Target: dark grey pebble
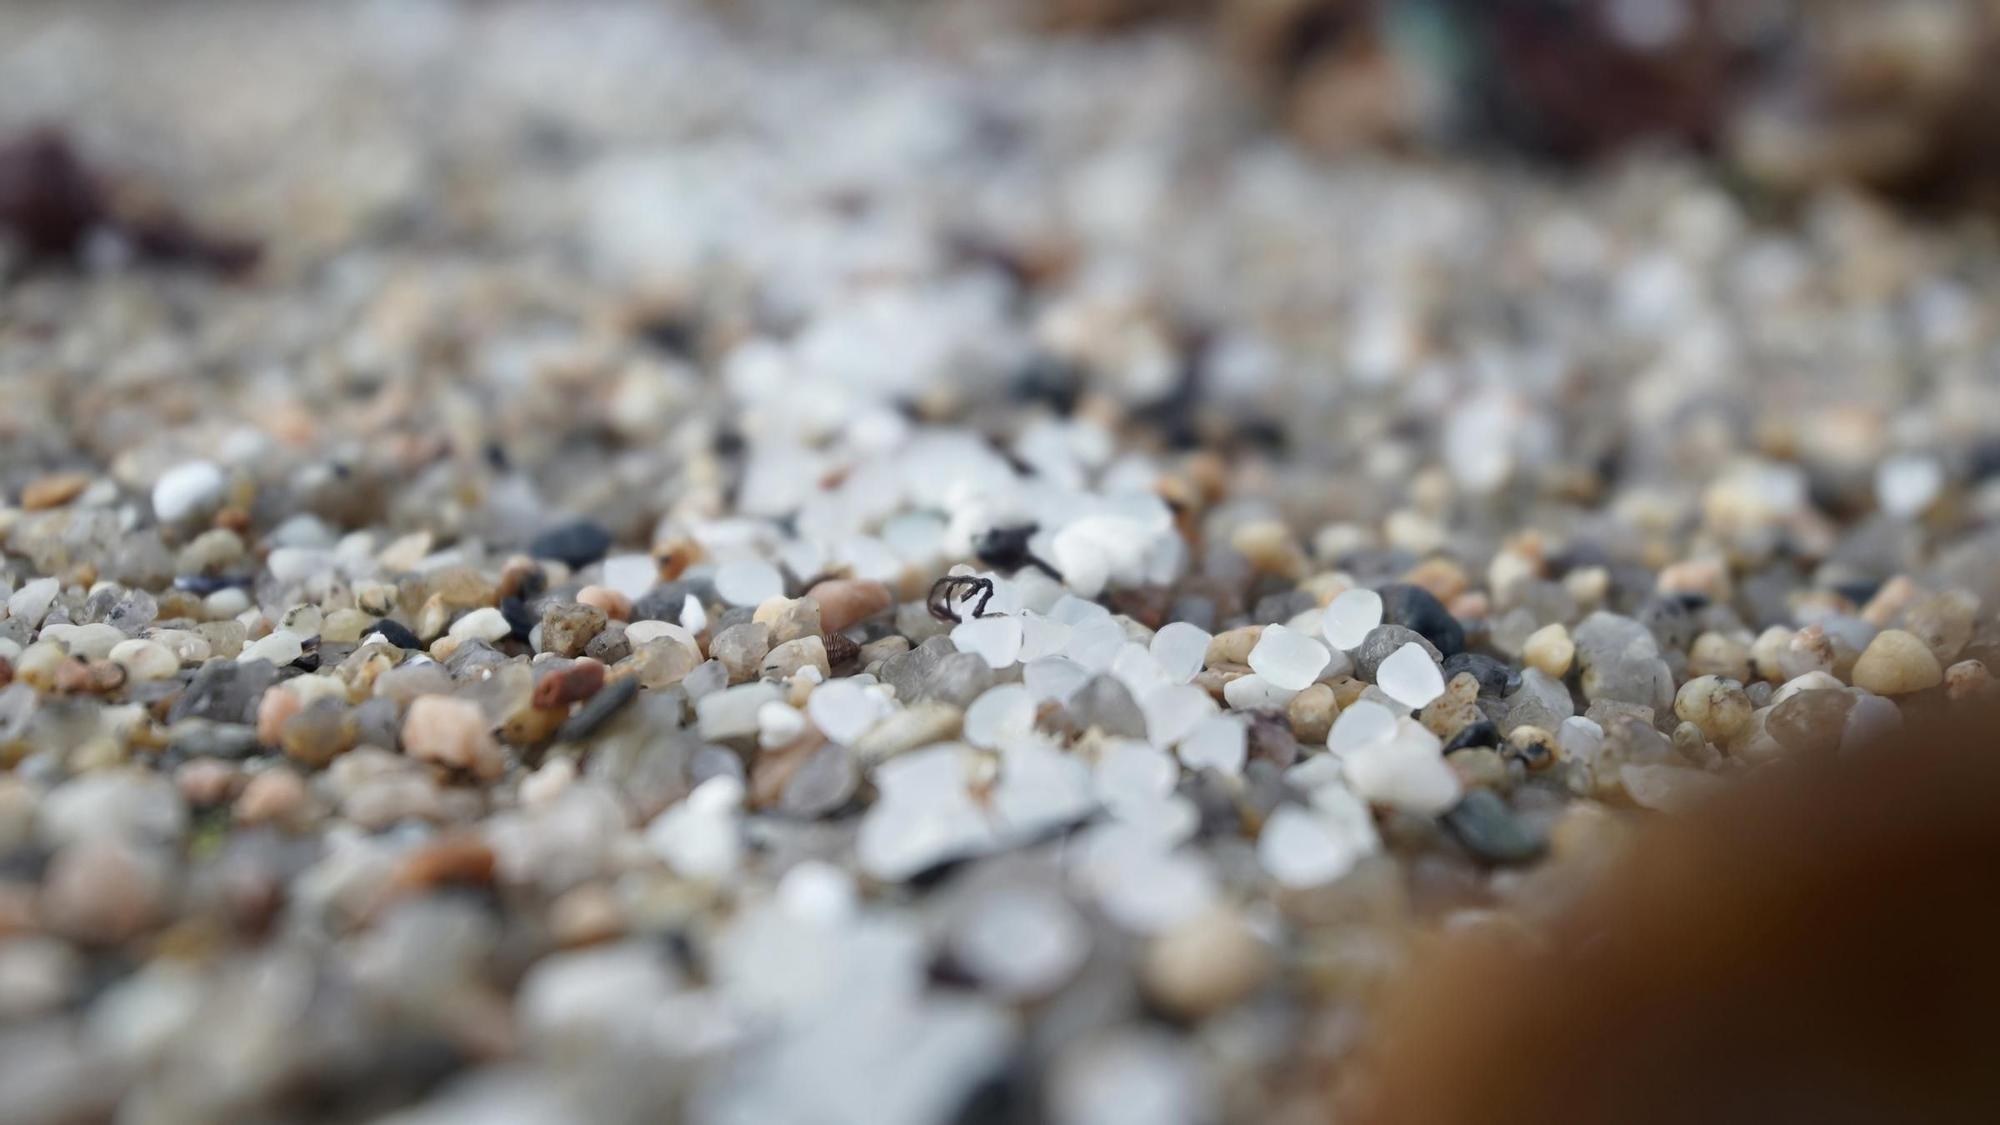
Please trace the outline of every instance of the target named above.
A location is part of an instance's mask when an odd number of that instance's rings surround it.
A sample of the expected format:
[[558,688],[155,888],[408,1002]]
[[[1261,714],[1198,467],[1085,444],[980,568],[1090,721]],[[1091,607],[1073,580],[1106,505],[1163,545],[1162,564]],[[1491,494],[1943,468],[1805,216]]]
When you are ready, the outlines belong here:
[[1486,863],[1504,865],[1527,863],[1539,858],[1545,849],[1546,842],[1521,822],[1498,795],[1489,790],[1477,789],[1470,792],[1440,819],[1450,834],[1475,857]]
[[555,737],[557,741],[574,741],[588,736],[630,702],[640,691],[638,681],[632,677],[611,681],[601,690],[583,703],[558,729]]
[[1401,625],[1383,624],[1370,631],[1352,655],[1360,679],[1374,682],[1380,664],[1407,643],[1418,643],[1426,650],[1434,661],[1442,661],[1438,649],[1420,633]]
[[613,538],[610,532],[600,524],[588,519],[580,519],[555,526],[535,536],[528,545],[528,553],[537,558],[553,559],[564,563],[572,569],[578,569],[602,559],[612,544]]
[[1461,672],[1470,672],[1478,682],[1480,696],[1506,696],[1518,687],[1518,675],[1501,660],[1481,653],[1462,652],[1446,657],[1442,663],[1443,678],[1448,682]]
[[1396,583],[1381,587],[1379,592],[1383,600],[1385,622],[1403,626],[1423,635],[1443,657],[1462,652],[1465,646],[1464,628],[1449,612],[1440,600],[1423,588],[1409,583]]

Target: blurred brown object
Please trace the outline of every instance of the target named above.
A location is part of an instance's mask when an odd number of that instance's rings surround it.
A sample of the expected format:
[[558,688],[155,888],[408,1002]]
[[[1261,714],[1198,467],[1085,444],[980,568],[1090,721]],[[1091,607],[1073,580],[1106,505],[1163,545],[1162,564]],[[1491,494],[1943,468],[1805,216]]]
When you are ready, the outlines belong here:
[[1301,140],[1323,150],[1416,143],[1508,149],[1559,160],[1589,159],[1638,143],[1669,141],[1723,158],[1764,191],[1790,196],[1829,184],[1858,185],[1925,202],[2000,205],[2000,120],[1986,110],[2000,91],[2000,2],[1993,0],[1358,0],[1040,0],[1052,27],[1105,31],[1166,17],[1211,19],[1223,50],[1276,119]]
[[2000,961],[1993,952],[2000,913],[1995,871],[2000,858],[2000,713],[1984,708],[1918,723],[1860,755],[1782,763],[1695,812],[1648,825],[1533,948],[1457,937],[1414,966],[1390,1002],[1350,1119],[1383,1125],[1546,1123],[2000,1121]]
[[253,268],[259,253],[254,243],[203,232],[161,201],[151,199],[129,185],[115,185],[81,158],[61,131],[42,127],[0,141],[0,242],[12,242],[32,261],[74,261],[81,257],[93,232],[106,231],[122,239],[136,256],[149,260],[194,265],[231,275]]

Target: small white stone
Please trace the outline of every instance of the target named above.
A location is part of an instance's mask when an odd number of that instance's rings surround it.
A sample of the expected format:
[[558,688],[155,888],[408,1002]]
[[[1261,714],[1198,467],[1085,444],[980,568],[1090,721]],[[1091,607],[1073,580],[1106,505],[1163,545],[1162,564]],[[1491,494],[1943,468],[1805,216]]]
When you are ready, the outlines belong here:
[[1415,642],[1408,642],[1382,661],[1377,671],[1377,686],[1398,702],[1415,709],[1424,707],[1444,693],[1445,685],[1440,669],[1423,647]]
[[1031,997],[1046,994],[1071,976],[1082,963],[1090,947],[1089,932],[1077,914],[1058,894],[1031,888],[1005,888],[982,895],[950,933],[950,945],[955,961],[984,983],[1006,996]]
[[1326,642],[1339,650],[1350,651],[1359,647],[1370,632],[1383,622],[1384,606],[1381,596],[1374,589],[1356,588],[1342,592],[1324,608],[1322,618],[1322,635]]
[[1150,741],[1157,746],[1168,747],[1185,737],[1201,720],[1214,714],[1219,710],[1210,696],[1200,688],[1190,685],[1169,685],[1157,689],[1139,701]]
[[649,555],[640,553],[626,553],[607,557],[603,562],[602,584],[635,602],[658,584],[659,566]]
[[1315,682],[1328,664],[1330,652],[1320,641],[1280,625],[1270,625],[1265,628],[1248,658],[1249,666],[1267,681],[1281,688],[1302,690]]
[[173,675],[180,668],[180,660],[166,646],[151,640],[129,639],[112,647],[107,658],[126,669],[128,676],[134,680],[154,680]]
[[1010,668],[1017,660],[1022,646],[1023,634],[1020,620],[1011,616],[987,616],[966,619],[951,630],[951,639],[960,652],[973,652],[994,669]]
[[664,638],[671,639],[692,650],[699,652],[700,648],[696,635],[684,626],[657,620],[634,621],[625,627],[625,640],[634,648]]
[[[708,616],[701,602],[691,594],[684,596],[684,602],[679,617],[679,624],[690,633],[697,635],[705,631],[708,625]],[[628,626],[628,638],[630,630]]]
[[1906,454],[1885,459],[1877,469],[1875,487],[1878,502],[1885,512],[1896,518],[1911,518],[1921,514],[1933,503],[1944,483],[1943,471],[1936,458],[1919,454]]
[[1131,740],[1118,740],[1100,754],[1094,772],[1099,799],[1115,812],[1124,807],[1158,802],[1171,795],[1181,772],[1173,759],[1165,752],[1147,743]]
[[731,605],[755,607],[772,598],[782,596],[784,591],[782,574],[771,563],[756,559],[742,559],[725,563],[718,567],[714,576],[714,585],[718,596]]
[[[1346,874],[1358,860],[1377,849],[1377,838],[1366,807],[1341,786],[1329,786],[1315,794],[1316,809],[1311,811],[1291,805],[1282,806],[1269,818],[1258,838],[1257,849],[1260,864],[1283,886],[1300,888],[1324,885]],[[1343,814],[1339,809],[1343,802],[1359,812]],[[1318,793],[1329,794],[1323,800]]]
[[1297,690],[1278,687],[1256,673],[1236,677],[1224,685],[1224,698],[1230,708],[1242,711],[1284,709],[1293,697],[1299,694]]
[[1452,806],[1461,796],[1461,784],[1442,756],[1442,745],[1436,736],[1414,721],[1406,718],[1399,720],[1395,735],[1344,754],[1344,775],[1356,793],[1365,799],[1418,815],[1437,815]]
[[1065,657],[1049,656],[1026,663],[1023,667],[1023,684],[1038,702],[1052,701],[1065,702],[1090,679],[1091,673],[1080,664]]
[[164,524],[173,524],[219,506],[227,480],[219,467],[209,461],[194,461],[181,464],[163,473],[152,490],[152,504],[157,519]]
[[705,739],[723,739],[745,737],[756,734],[759,728],[758,713],[764,703],[783,698],[783,689],[774,683],[756,682],[716,691],[702,697],[695,704],[698,733]]
[[1336,756],[1344,755],[1390,738],[1397,729],[1397,715],[1387,707],[1377,702],[1363,699],[1356,701],[1339,713],[1329,731],[1326,742],[1328,749]]
[[1211,769],[1231,777],[1240,776],[1246,760],[1247,750],[1247,734],[1241,719],[1228,715],[1216,715],[1200,720],[1181,740],[1177,747],[1179,758],[1190,770]]
[[1164,674],[1174,683],[1188,683],[1203,669],[1205,655],[1212,636],[1208,631],[1186,622],[1172,622],[1165,625],[1153,635],[1150,645],[1150,653]]
[[850,744],[862,736],[894,707],[880,693],[847,678],[832,680],[815,689],[807,700],[807,714],[818,729],[835,743]]
[[26,582],[7,598],[8,618],[23,621],[31,628],[39,625],[60,592],[61,586],[59,580],[53,577],[43,577]]
[[972,745],[987,748],[995,748],[1032,734],[1037,702],[1022,684],[1002,684],[989,689],[971,702],[964,716],[964,739]]
[[299,659],[303,652],[303,639],[296,634],[282,630],[278,630],[246,646],[239,655],[238,663],[246,663],[257,660],[263,660],[280,667],[290,664]]
[[771,749],[788,745],[798,738],[807,727],[806,715],[782,700],[774,700],[762,704],[757,711],[758,739],[760,747]]
[[469,612],[452,623],[448,633],[451,637],[467,640],[475,639],[490,642],[500,641],[511,633],[512,627],[500,610],[493,607],[483,607]]
[[743,783],[731,776],[721,774],[702,783],[680,803],[659,814],[645,833],[649,844],[679,874],[687,878],[714,881],[732,875],[740,864],[743,847],[737,816],[744,795]]

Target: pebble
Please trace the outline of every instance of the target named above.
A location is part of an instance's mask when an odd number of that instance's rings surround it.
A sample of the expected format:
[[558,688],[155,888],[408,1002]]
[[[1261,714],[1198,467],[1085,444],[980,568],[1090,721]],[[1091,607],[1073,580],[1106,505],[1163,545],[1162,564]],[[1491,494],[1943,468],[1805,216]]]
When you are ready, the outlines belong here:
[[451,624],[447,635],[460,640],[474,639],[490,642],[497,642],[506,638],[512,631],[512,626],[500,610],[493,607],[483,607],[472,611],[460,617]]
[[1547,850],[1546,841],[1532,831],[1508,809],[1503,799],[1488,789],[1474,789],[1440,818],[1440,822],[1467,851],[1483,862],[1498,865],[1517,865],[1533,862]]
[[1748,726],[1753,716],[1754,706],[1740,683],[1712,675],[1705,675],[1688,680],[1677,693],[1674,711],[1678,717],[1695,725],[1708,740],[1718,745],[1727,744]]
[[413,758],[486,780],[498,777],[506,769],[506,759],[499,745],[492,736],[489,722],[477,704],[467,700],[435,695],[423,695],[411,702],[401,728],[400,739],[403,750]]
[[1422,708],[1444,694],[1446,686],[1439,667],[1420,644],[1407,643],[1381,662],[1376,671],[1377,684],[1392,698],[1410,708]]
[[[579,590],[575,598],[579,604],[596,608],[612,620],[621,622],[630,620],[633,610],[632,599],[619,591],[606,586],[588,585]],[[500,638],[491,637],[486,639],[496,640]]]
[[823,681],[831,672],[826,646],[820,636],[814,635],[786,642],[771,648],[760,666],[760,676],[767,680],[789,680],[803,670],[810,669]]
[[1360,647],[1375,628],[1384,622],[1385,607],[1382,596],[1373,589],[1357,588],[1341,592],[1323,610],[1322,637],[1336,649],[1351,651]]
[[1317,680],[1329,663],[1330,654],[1325,645],[1312,637],[1280,625],[1270,625],[1265,628],[1254,646],[1247,654],[1246,663],[1268,682],[1279,688],[1294,691],[1302,690]]
[[863,579],[830,579],[816,584],[806,594],[818,604],[822,628],[829,633],[843,631],[887,611],[895,602],[888,587],[884,583]]
[[539,626],[540,647],[542,651],[569,658],[582,656],[589,642],[606,627],[608,618],[603,610],[593,606],[570,602],[552,602],[544,609]]
[[163,524],[177,524],[211,512],[221,504],[226,483],[225,475],[216,464],[206,461],[191,461],[172,467],[159,477],[152,490],[151,501],[156,519]]
[[1140,972],[1148,997],[1166,1011],[1182,1019],[1198,1020],[1238,1005],[1265,981],[1271,969],[1271,959],[1266,942],[1236,913],[1220,909],[1205,912],[1170,929],[1150,942]]
[[711,658],[719,662],[727,672],[731,683],[740,683],[757,678],[771,647],[769,627],[763,624],[745,623],[729,626],[717,634],[709,644],[708,653]]
[[578,570],[602,559],[613,543],[612,534],[601,525],[589,520],[573,520],[550,528],[534,536],[528,543],[527,552],[537,559],[551,559],[561,562],[572,570]]
[[1399,625],[1385,624],[1372,629],[1352,655],[1356,675],[1364,680],[1373,681],[1378,679],[1380,664],[1408,644],[1416,643],[1434,660],[1440,661],[1444,658],[1429,641],[1414,631]]
[[1567,676],[1575,656],[1575,647],[1565,626],[1558,622],[1545,626],[1529,635],[1522,649],[1522,655],[1527,664],[1551,677],[1559,680]]
[[776,567],[761,560],[749,559],[725,563],[717,569],[714,578],[716,593],[730,605],[755,607],[770,599],[784,595],[783,577]]
[[178,673],[182,660],[165,646],[152,640],[130,639],[113,646],[106,656],[124,668],[133,681],[142,681],[163,679]]
[[1916,636],[1903,630],[1889,629],[1876,635],[1853,665],[1853,684],[1880,695],[1891,696],[1904,695],[1933,688],[1943,682],[1944,671],[1932,649]]
[[1460,652],[1466,646],[1463,626],[1453,617],[1439,598],[1423,587],[1407,583],[1395,583],[1381,588],[1379,592],[1383,603],[1383,618],[1385,622],[1405,627],[1422,636],[1438,654],[1438,659]]

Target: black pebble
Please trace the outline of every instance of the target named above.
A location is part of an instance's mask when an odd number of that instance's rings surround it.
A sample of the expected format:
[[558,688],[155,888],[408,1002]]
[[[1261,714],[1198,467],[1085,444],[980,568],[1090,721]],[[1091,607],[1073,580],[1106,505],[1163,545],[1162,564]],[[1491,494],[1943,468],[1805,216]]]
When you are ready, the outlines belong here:
[[577,520],[556,526],[534,537],[529,544],[528,553],[537,558],[556,559],[575,569],[583,567],[602,559],[613,543],[611,532],[592,520]]
[[1500,733],[1497,725],[1489,719],[1481,719],[1465,725],[1444,745],[1442,753],[1448,755],[1458,750],[1479,747],[1498,747],[1500,740]]
[[1464,628],[1433,594],[1414,584],[1397,583],[1384,586],[1378,591],[1384,601],[1384,621],[1404,626],[1425,637],[1447,658],[1465,650]]
[[385,617],[377,620],[368,632],[380,633],[387,642],[398,648],[408,650],[423,650],[425,646],[421,641],[410,629],[393,619]]
[[577,711],[562,723],[556,732],[555,739],[562,742],[575,741],[588,736],[630,702],[638,693],[639,685],[636,679],[627,677],[612,681],[582,704]]
[[529,639],[530,632],[539,622],[539,617],[527,605],[523,598],[517,596],[502,599],[498,607],[510,626],[510,637],[517,640],[525,641]]
[[1505,663],[1493,657],[1481,653],[1460,652],[1446,658],[1442,663],[1442,673],[1447,683],[1461,672],[1471,672],[1479,684],[1479,694],[1483,696],[1504,696],[1511,693],[1518,685],[1518,678]]

